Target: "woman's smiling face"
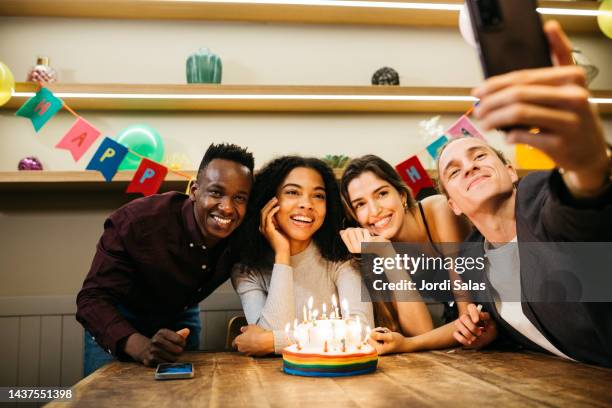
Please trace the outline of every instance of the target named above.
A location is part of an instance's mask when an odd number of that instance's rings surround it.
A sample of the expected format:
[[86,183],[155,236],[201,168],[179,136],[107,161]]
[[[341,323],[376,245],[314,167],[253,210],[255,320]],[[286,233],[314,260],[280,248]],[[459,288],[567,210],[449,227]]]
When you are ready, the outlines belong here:
[[314,169],[303,167],[297,167],[289,173],[278,188],[276,197],[278,198],[279,210],[275,216],[277,222],[280,229],[291,241],[310,241],[315,233],[323,224],[326,214],[326,193],[325,186],[322,176]]
[[403,224],[405,211],[404,206],[405,199],[391,184],[380,178],[370,171],[365,171],[351,181],[348,185],[347,189],[351,206],[359,224],[364,228],[368,229],[371,233],[385,238],[391,240],[398,234]]

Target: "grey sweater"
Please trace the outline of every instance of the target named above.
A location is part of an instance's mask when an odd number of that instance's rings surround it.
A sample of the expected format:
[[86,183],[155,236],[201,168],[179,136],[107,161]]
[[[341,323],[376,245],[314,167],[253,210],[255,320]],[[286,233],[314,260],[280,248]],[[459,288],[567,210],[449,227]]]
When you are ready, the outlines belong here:
[[256,324],[264,329],[273,331],[275,353],[280,354],[289,343],[284,329],[287,322],[292,324],[296,318],[301,321],[303,308],[311,295],[314,301],[313,309],[318,309],[320,314],[322,304],[326,302],[328,315],[331,310],[331,298],[335,293],[339,303],[343,298],[348,301],[351,316],[359,316],[363,326],[374,327],[373,311],[369,296],[359,273],[349,262],[331,262],[324,259],[315,244],[311,243],[303,252],[291,257],[291,266],[275,263],[272,269],[261,270],[247,267],[239,263],[232,270],[232,284],[240,297],[248,324]]

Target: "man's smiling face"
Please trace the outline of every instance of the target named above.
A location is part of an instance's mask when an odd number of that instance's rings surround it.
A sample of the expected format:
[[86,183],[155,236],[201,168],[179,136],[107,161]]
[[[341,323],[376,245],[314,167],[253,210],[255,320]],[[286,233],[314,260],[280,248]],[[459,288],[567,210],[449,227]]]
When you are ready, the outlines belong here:
[[233,161],[222,159],[214,159],[202,170],[197,182],[192,183],[190,197],[194,202],[194,211],[196,220],[201,231],[207,246],[213,246],[220,240],[226,238],[241,224],[245,215],[252,184],[252,175],[249,169],[245,166]]
[[479,211],[488,201],[502,199],[512,194],[514,183],[519,179],[512,166],[504,163],[487,143],[477,138],[461,138],[451,142],[443,149],[438,162],[439,177],[448,195],[450,205],[455,214],[464,214],[469,215]]

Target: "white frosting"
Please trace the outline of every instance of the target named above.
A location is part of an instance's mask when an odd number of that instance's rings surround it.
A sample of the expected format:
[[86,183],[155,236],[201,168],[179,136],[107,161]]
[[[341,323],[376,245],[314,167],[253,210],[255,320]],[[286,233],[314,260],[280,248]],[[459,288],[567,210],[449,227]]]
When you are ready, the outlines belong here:
[[291,351],[305,353],[316,353],[349,354],[359,352],[364,352],[365,349],[371,350],[371,346],[368,345],[366,341],[368,335],[363,328],[359,320],[351,319],[320,319],[307,321],[296,325],[294,323],[294,330],[287,333],[289,340],[293,345],[290,347]]
[[332,350],[325,352],[321,349],[314,349],[308,350],[304,349],[298,350],[297,344],[292,344],[284,349],[290,352],[300,354],[300,353],[307,354],[316,354],[333,357],[333,356],[344,357],[349,357],[350,355],[361,354],[368,354],[372,353],[375,349],[369,344],[361,345],[361,350],[356,347],[346,351],[347,352],[343,352],[339,350],[334,351]]

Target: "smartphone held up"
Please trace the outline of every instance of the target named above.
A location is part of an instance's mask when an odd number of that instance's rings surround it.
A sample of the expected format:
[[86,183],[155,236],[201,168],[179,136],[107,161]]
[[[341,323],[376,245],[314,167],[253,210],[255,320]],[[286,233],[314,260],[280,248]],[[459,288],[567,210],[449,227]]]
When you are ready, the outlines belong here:
[[518,70],[552,66],[550,51],[539,14],[536,10],[536,0],[465,0],[468,9],[483,71],[486,78]]

